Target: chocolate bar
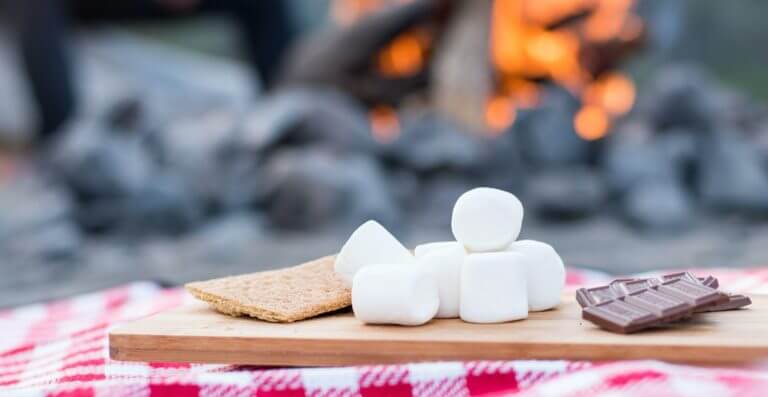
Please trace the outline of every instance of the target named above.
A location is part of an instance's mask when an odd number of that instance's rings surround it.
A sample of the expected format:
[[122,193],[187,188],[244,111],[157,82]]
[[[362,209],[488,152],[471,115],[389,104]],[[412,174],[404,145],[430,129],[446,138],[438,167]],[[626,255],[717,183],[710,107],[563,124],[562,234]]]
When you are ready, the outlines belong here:
[[[582,307],[593,305],[603,301],[623,295],[622,285],[627,283],[633,283],[637,286],[643,286],[643,279],[650,283],[658,284],[662,280],[672,280],[678,278],[684,278],[690,281],[695,282],[714,289],[719,288],[719,280],[711,275],[706,277],[696,277],[687,272],[678,272],[664,275],[658,278],[648,278],[640,279],[634,278],[616,279],[606,286],[601,286],[577,291],[576,299]],[[721,294],[720,300],[708,306],[698,308],[693,312],[710,312],[732,310],[741,308],[751,304],[751,299],[744,295],[732,295],[721,291],[717,291]],[[619,287],[618,294],[615,289]],[[628,285],[632,289],[632,284]]]
[[702,308],[695,312],[712,312],[733,310],[741,308],[749,305],[752,303],[750,297],[740,294],[733,294],[723,293],[727,296],[727,300]]
[[[701,310],[717,310],[730,302],[728,295],[722,293],[704,284],[705,281],[711,285],[713,280],[700,280],[689,273],[684,272],[665,275],[659,278],[627,279],[619,279],[603,286],[578,289],[576,299],[583,308],[582,317],[605,329],[620,333],[632,333],[651,327],[665,324],[689,317],[695,312]],[[732,305],[738,305],[744,302],[734,298]]]
[[[696,313],[705,312],[711,312],[732,310],[741,308],[751,304],[751,299],[745,295],[737,294],[730,294],[722,291],[718,291],[721,295],[721,299],[713,304],[699,308],[695,310]],[[662,279],[671,279],[677,277],[683,277],[689,280],[697,280],[704,285],[716,289],[719,287],[719,280],[711,275],[706,277],[696,277],[687,272],[681,272],[662,276]]]

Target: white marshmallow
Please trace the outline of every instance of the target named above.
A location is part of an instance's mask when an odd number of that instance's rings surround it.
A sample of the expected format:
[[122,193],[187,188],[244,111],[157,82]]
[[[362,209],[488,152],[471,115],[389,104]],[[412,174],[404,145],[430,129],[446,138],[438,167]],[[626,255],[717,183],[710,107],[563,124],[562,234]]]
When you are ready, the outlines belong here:
[[503,250],[518,237],[522,225],[523,213],[523,206],[515,195],[498,189],[481,187],[473,189],[462,194],[458,199],[453,209],[451,225],[454,236],[461,243],[471,252],[482,252]]
[[462,244],[461,244],[456,241],[443,241],[441,242],[435,242],[422,244],[415,247],[414,252],[415,256],[417,259],[436,249],[439,249],[454,246],[458,246],[464,249]]
[[407,265],[416,263],[415,258],[398,240],[376,221],[369,220],[357,228],[348,239],[337,256],[334,269],[350,286],[357,271],[366,266],[385,263],[391,263]]
[[563,261],[552,246],[542,242],[531,240],[521,240],[510,245],[508,251],[522,254],[527,275],[528,306],[530,311],[541,311],[553,308],[561,302],[561,296],[565,283],[565,267]]
[[449,243],[433,243],[437,245],[430,248],[428,252],[420,257],[417,256],[417,262],[431,274],[437,283],[439,291],[440,303],[436,317],[441,318],[455,318],[459,316],[459,306],[460,298],[459,294],[461,270],[466,252],[461,244],[454,242]]
[[437,284],[432,276],[422,268],[415,266],[388,263],[367,266],[359,271],[354,278],[352,288],[352,305],[354,314],[360,321],[370,324],[393,324],[413,326],[423,324],[431,320],[437,313],[440,301]]
[[495,252],[491,253],[473,253],[466,256],[462,269],[460,295],[460,316],[462,320],[474,323],[497,323],[525,319],[528,315],[528,308],[526,284],[526,274],[523,255],[515,252]]

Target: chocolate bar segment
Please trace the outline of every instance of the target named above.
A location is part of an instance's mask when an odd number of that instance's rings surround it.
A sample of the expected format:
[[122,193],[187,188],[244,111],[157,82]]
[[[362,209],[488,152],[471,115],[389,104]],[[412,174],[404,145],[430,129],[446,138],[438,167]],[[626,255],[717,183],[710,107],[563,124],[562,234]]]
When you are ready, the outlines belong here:
[[702,284],[714,289],[718,289],[719,287],[719,280],[716,278],[710,275],[705,278],[701,278],[699,279]]
[[651,326],[657,322],[658,316],[649,311],[626,303],[618,299],[598,303],[597,305],[586,307],[583,311],[583,318],[605,329],[619,333],[632,333]]
[[607,285],[589,288],[582,288],[577,291],[577,300],[583,308],[582,317],[607,330],[622,333],[631,333],[650,327],[667,324],[691,316],[694,312],[726,310],[747,305],[749,298],[742,296],[731,296],[708,286],[717,284],[715,277],[699,278],[688,272],[680,272],[664,275],[658,278],[626,279],[617,279]]
[[583,307],[595,305],[606,301],[615,299],[618,295],[613,290],[609,284],[605,286],[601,286],[589,288],[581,288],[577,290],[576,297],[577,302]]
[[695,308],[716,302],[722,299],[718,291],[700,284],[692,282],[683,278],[678,278],[662,282],[660,285],[652,287],[654,289],[665,294],[672,295],[685,301]]
[[696,312],[712,312],[732,310],[739,309],[746,306],[750,305],[752,303],[750,298],[747,296],[739,294],[726,294],[727,300],[709,305],[697,310]]
[[652,289],[641,289],[621,298],[624,302],[636,307],[639,307],[651,312],[660,319],[670,319],[677,318],[689,314],[691,310],[691,306],[683,301],[666,295]]

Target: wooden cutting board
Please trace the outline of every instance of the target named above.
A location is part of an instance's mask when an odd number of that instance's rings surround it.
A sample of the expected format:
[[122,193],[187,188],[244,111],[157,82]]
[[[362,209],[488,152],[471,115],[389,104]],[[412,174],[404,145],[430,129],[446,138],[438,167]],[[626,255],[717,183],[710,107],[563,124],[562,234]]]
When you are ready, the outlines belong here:
[[349,313],[340,313],[290,324],[274,324],[246,318],[234,318],[215,312],[202,303],[190,305],[142,319],[113,330],[110,334],[110,354],[113,359],[132,361],[186,362],[292,366],[327,366],[440,360],[511,359],[581,359],[588,360],[655,359],[678,362],[718,365],[743,364],[768,358],[768,296],[752,296],[753,304],[747,309],[725,312],[700,314],[688,321],[663,328],[631,335],[619,335],[601,330],[580,318],[580,309],[572,296],[565,296],[559,310],[531,314],[528,320],[504,324],[482,325],[465,323],[459,320],[435,320],[422,327],[378,326],[363,325]]

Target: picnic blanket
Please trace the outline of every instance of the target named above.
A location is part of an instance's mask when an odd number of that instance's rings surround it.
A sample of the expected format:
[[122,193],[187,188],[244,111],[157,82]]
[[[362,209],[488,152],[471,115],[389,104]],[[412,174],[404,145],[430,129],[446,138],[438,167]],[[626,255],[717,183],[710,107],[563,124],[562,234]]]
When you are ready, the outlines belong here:
[[[334,396],[572,396],[768,396],[768,368],[737,369],[705,368],[670,364],[656,361],[628,361],[605,363],[570,361],[485,361],[422,363],[334,368],[300,369],[282,369],[207,364],[119,362],[109,359],[107,331],[115,325],[179,305],[191,299],[180,289],[164,289],[152,283],[139,282],[107,290],[43,304],[30,305],[0,312],[0,396],[43,396],[47,397],[104,396],[254,396],[263,397]],[[744,270],[708,269],[697,273],[714,275],[733,292],[768,293],[768,268]],[[610,279],[606,274],[569,268],[567,279],[568,288],[601,283]]]

